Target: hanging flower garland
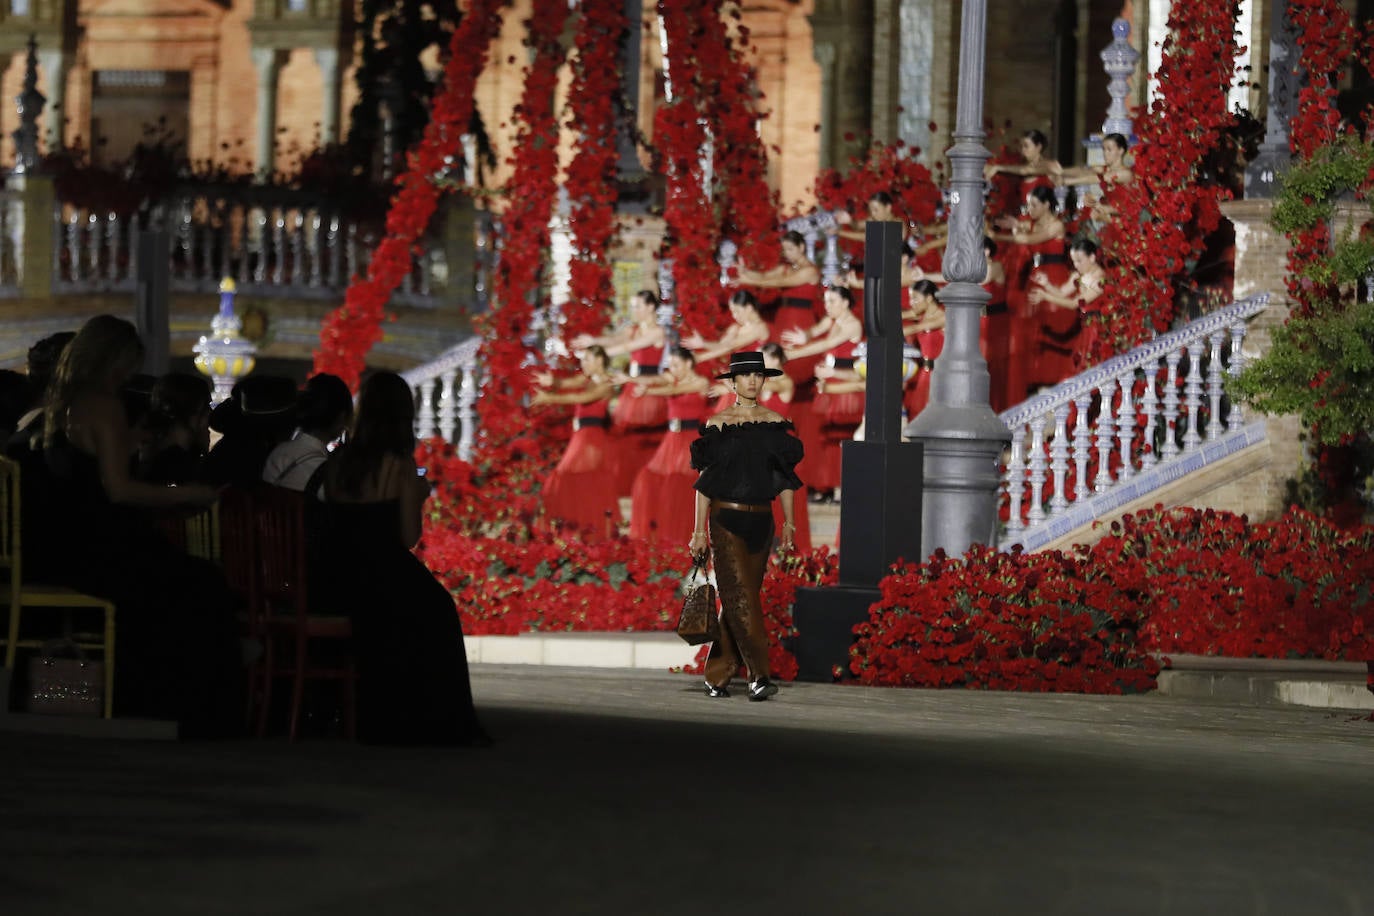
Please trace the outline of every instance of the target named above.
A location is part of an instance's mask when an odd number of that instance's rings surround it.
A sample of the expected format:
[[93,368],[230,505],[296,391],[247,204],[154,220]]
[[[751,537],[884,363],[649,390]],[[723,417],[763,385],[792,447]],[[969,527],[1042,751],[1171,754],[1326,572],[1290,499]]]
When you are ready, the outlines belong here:
[[654,139],[662,157],[661,168],[668,178],[664,214],[666,229],[663,257],[671,258],[674,283],[674,303],[684,326],[712,338],[727,324],[728,313],[720,306],[719,266],[715,257],[721,234],[704,172],[703,153],[707,140],[706,124],[699,105],[702,95],[699,50],[703,46],[704,22],[718,15],[717,5],[709,0],[659,0],[658,9],[667,40],[667,80],[672,94],[655,112]]
[[1199,179],[1198,166],[1217,145],[1224,130],[1235,122],[1227,106],[1227,94],[1236,77],[1235,3],[1174,3],[1156,79],[1161,93],[1140,128],[1140,141],[1135,150],[1134,182],[1113,188],[1117,217],[1101,236],[1110,264],[1106,294],[1084,308],[1090,324],[1102,330],[1092,336],[1094,352],[1088,355],[1093,363],[1169,329],[1175,316],[1175,284],[1203,252],[1206,237],[1220,224],[1219,202],[1228,195],[1223,186]]
[[[705,83],[714,83],[714,92],[703,107],[710,112],[716,136],[714,147],[715,168],[720,184],[720,218],[723,235],[737,241],[740,260],[752,268],[767,270],[780,262],[778,239],[779,209],[777,193],[770,190],[767,179],[767,158],[759,136],[758,124],[764,116],[758,112],[756,74],[745,58],[750,31],[740,23],[742,16],[736,7],[731,14],[736,23],[736,39],[732,41],[720,15],[709,15],[703,21],[704,33],[698,50],[699,66]],[[716,74],[715,80],[706,79],[707,74]]]
[[433,178],[447,169],[446,159],[456,150],[473,114],[473,91],[477,78],[485,67],[490,44],[500,31],[504,0],[472,0],[450,42],[442,89],[433,99],[430,120],[418,145],[409,153],[407,169],[396,181],[398,187],[386,219],[386,235],[373,252],[365,278],[354,277],[346,293],[344,303],[323,320],[319,347],[315,354],[313,372],[335,374],[356,389],[369,349],[382,338],[381,324],[389,298],[411,271],[416,245],[436,209],[442,191]]
[[550,236],[549,224],[555,199],[558,167],[558,121],[552,108],[559,70],[566,54],[559,39],[569,14],[567,0],[535,0],[525,43],[535,56],[525,71],[523,93],[514,114],[519,124],[510,161],[513,168],[504,191],[508,205],[502,220],[504,238],[494,288],[495,308],[478,323],[483,335],[482,360],[486,368],[486,378],[478,407],[480,430],[479,448],[485,452],[493,448],[508,448],[529,429],[522,401],[529,388],[528,375],[524,368],[529,352],[523,340],[529,333]]
[[564,336],[570,339],[580,333],[601,333],[614,292],[609,252],[618,231],[615,207],[618,198],[616,100],[621,89],[620,58],[628,26],[622,7],[617,4],[582,4],[574,43],[578,51],[570,93],[571,118],[566,126],[578,132],[577,153],[568,167],[564,186],[569,199],[573,249],[570,267],[570,300],[565,310]]
[[[1331,76],[1306,79],[1298,94],[1296,108],[1289,126],[1290,147],[1294,156],[1302,160],[1310,159],[1314,153],[1335,141],[1341,132],[1355,133],[1355,125],[1340,126],[1341,116],[1337,106],[1337,75],[1348,69],[1353,57],[1374,74],[1374,22],[1365,22],[1357,29],[1339,0],[1289,0],[1289,15],[1298,47],[1298,55],[1294,67],[1296,72]],[[1333,290],[1319,288],[1306,276],[1308,267],[1329,255],[1332,241],[1329,223],[1320,219],[1307,228],[1289,233],[1290,244],[1287,283],[1289,296],[1297,305],[1296,315],[1309,316],[1317,301],[1334,299]]]

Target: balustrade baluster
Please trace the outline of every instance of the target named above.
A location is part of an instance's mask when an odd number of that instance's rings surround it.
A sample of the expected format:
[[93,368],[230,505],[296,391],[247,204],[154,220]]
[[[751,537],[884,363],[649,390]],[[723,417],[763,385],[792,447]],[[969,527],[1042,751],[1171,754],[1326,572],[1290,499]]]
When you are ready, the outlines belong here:
[[183,198],[177,202],[180,210],[177,238],[177,244],[182,256],[181,275],[194,279],[193,260],[193,218],[191,200]]
[[430,250],[422,254],[419,261],[421,269],[419,277],[419,294],[424,297],[430,297],[432,290],[432,278],[435,264],[442,255],[439,250]]
[[[138,219],[128,219],[121,224],[125,233],[124,244],[124,250],[129,253],[127,266],[125,272],[125,277],[134,277],[136,270],[136,256],[139,232]],[[168,256],[172,255],[169,250]]]
[[1183,449],[1186,453],[1195,449],[1202,443],[1199,427],[1203,388],[1201,361],[1204,345],[1202,340],[1195,340],[1187,345],[1189,360],[1188,371],[1185,382],[1185,407],[1187,415],[1187,429],[1184,436]]
[[351,222],[347,228],[345,251],[346,273],[350,279],[360,275],[359,264],[357,232],[357,225]]
[[198,284],[213,286],[217,285],[216,265],[214,256],[215,236],[212,214],[210,210],[211,202],[207,199],[205,203],[206,211],[204,219],[198,228],[201,254],[199,266]]
[[219,198],[215,203],[214,214],[211,221],[215,228],[216,248],[215,269],[212,275],[217,281],[232,275],[233,231],[228,202]]
[[318,289],[322,284],[322,238],[323,218],[318,209],[314,209],[310,218],[307,249],[309,264],[308,286],[312,289]]
[[339,245],[340,225],[340,219],[337,213],[332,213],[329,217],[326,238],[326,249],[329,262],[329,274],[331,287],[338,289],[344,285],[344,257]]
[[822,269],[824,282],[828,285],[833,284],[837,281],[841,272],[841,261],[839,252],[838,235],[827,233],[825,237],[825,254]]
[[261,285],[267,283],[267,272],[268,250],[272,248],[271,235],[267,230],[268,214],[266,210],[261,207],[254,207],[253,214],[254,220],[257,224],[257,243],[258,257],[257,264],[253,264],[253,282]]
[[1091,452],[1091,436],[1089,420],[1089,413],[1092,401],[1092,391],[1083,392],[1076,397],[1074,403],[1076,413],[1073,434],[1073,458],[1076,470],[1075,483],[1075,499],[1085,499],[1091,491],[1088,479],[1088,470]]
[[1046,422],[1046,415],[1040,414],[1030,420],[1031,438],[1028,460],[1031,493],[1028,519],[1032,525],[1042,521],[1046,518],[1043,503],[1043,491],[1047,476],[1047,466],[1044,433]]
[[1208,371],[1208,389],[1210,412],[1207,425],[1206,438],[1210,441],[1220,438],[1224,430],[1223,418],[1221,414],[1223,390],[1223,373],[1222,354],[1226,333],[1225,329],[1214,332],[1210,337],[1210,361]]
[[[1245,367],[1245,359],[1242,347],[1247,326],[1244,322],[1238,322],[1230,327],[1231,342],[1230,358],[1226,373],[1233,378],[1239,376]],[[1239,400],[1232,396],[1228,418],[1228,430],[1237,430],[1244,421],[1244,412]]]
[[1021,507],[1027,469],[1025,458],[1025,443],[1026,429],[1024,424],[1016,423],[1012,429],[1011,453],[1006,474],[1009,511],[1007,530],[1009,535],[1017,533],[1024,528],[1021,515]]
[[404,275],[401,288],[403,293],[410,295],[414,294],[416,285],[415,280],[417,259],[412,256],[410,268]]
[[422,440],[431,437],[435,434],[435,392],[437,383],[436,379],[431,378],[421,382],[419,387],[420,403],[416,418],[416,436]]
[[815,263],[817,249],[820,237],[813,225],[808,227],[804,234],[805,251],[809,260]]
[[1166,460],[1179,454],[1178,435],[1178,425],[1180,417],[1180,407],[1178,369],[1182,354],[1181,350],[1173,350],[1166,355],[1166,375],[1164,395],[1164,431],[1163,458]]
[[74,284],[82,281],[84,277],[81,261],[81,249],[79,235],[80,212],[73,209],[66,227],[66,245],[68,250],[70,279]]
[[1069,403],[1064,403],[1054,408],[1054,433],[1050,445],[1050,462],[1053,479],[1053,490],[1050,503],[1052,511],[1056,513],[1068,508],[1069,502],[1065,494],[1065,484],[1068,466],[1069,450],[1067,423],[1069,411]]
[[460,426],[457,452],[460,459],[470,460],[475,439],[476,423],[477,417],[475,407],[479,391],[478,369],[475,358],[463,364],[457,414]]
[[105,279],[101,261],[101,250],[103,246],[103,237],[100,218],[94,211],[90,211],[87,215],[84,237],[86,255],[89,259],[90,274],[92,281],[98,285]]
[[290,241],[291,258],[287,276],[287,284],[294,287],[301,283],[305,275],[304,260],[305,239],[304,234],[305,217],[302,211],[296,210],[291,222]]
[[1105,382],[1100,389],[1100,407],[1097,421],[1096,442],[1099,464],[1093,486],[1095,492],[1104,492],[1111,486],[1110,463],[1114,438],[1114,432],[1112,419],[1114,396],[1117,383],[1115,379]]
[[1159,406],[1156,388],[1158,380],[1158,364],[1151,364],[1144,367],[1144,377],[1145,383],[1142,401],[1142,411],[1145,417],[1143,432],[1144,440],[1141,458],[1142,470],[1151,468],[1157,463],[1156,444],[1157,440],[1156,427]]
[[286,244],[285,238],[286,232],[286,216],[284,210],[278,210],[273,218],[271,235],[273,260],[271,274],[271,281],[273,285],[279,287],[283,285],[285,276]]
[[451,443],[454,438],[457,415],[457,398],[455,394],[455,383],[457,376],[457,369],[443,372],[440,377],[439,403],[438,410],[438,425],[439,433],[444,440]]
[[108,276],[111,284],[118,284],[121,280],[120,257],[120,235],[121,223],[117,214],[111,211],[106,214],[105,237],[108,261]]
[[1134,473],[1132,450],[1136,419],[1133,401],[1133,390],[1135,375],[1133,369],[1119,377],[1117,381],[1120,392],[1120,399],[1116,417],[1117,434],[1119,441],[1120,466],[1116,480],[1120,482],[1130,478]]

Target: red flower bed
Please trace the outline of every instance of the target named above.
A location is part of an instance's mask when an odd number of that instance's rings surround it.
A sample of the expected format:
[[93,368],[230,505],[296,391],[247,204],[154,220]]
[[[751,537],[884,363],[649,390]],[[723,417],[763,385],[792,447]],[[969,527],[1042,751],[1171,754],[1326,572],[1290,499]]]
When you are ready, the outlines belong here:
[[882,598],[859,628],[851,669],[862,683],[902,686],[962,686],[995,689],[1116,693],[1151,688],[1158,669],[1150,654],[1182,653],[1238,657],[1368,659],[1374,650],[1368,635],[1374,621],[1374,527],[1347,533],[1299,509],[1274,522],[1251,524],[1243,516],[1210,510],[1158,508],[1123,518],[1099,543],[1070,552],[1002,553],[977,545],[959,559],[938,554],[922,566],[901,568],[882,582]]

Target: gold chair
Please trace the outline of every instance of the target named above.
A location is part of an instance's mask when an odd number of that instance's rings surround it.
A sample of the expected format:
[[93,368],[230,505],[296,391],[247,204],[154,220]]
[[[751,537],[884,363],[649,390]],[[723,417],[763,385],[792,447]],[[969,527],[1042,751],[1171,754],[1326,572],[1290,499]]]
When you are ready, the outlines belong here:
[[[20,523],[21,514],[20,465],[0,455],[0,570],[8,571],[7,600],[9,615],[7,637],[5,641],[5,667],[13,672],[18,648],[41,648],[48,640],[37,638],[21,639],[21,613],[24,608],[51,608],[68,610],[63,622],[67,639],[82,649],[103,651],[104,665],[104,717],[112,717],[115,658],[115,605],[110,601],[61,586],[25,583],[22,574]],[[103,611],[103,634],[71,632],[71,611],[75,609],[94,609]]]

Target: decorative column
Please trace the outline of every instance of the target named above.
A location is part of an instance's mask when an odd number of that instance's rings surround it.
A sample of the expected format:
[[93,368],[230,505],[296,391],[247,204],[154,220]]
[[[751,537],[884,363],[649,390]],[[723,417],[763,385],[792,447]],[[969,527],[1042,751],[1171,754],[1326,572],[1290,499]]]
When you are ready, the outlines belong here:
[[37,88],[38,62],[36,37],[31,35],[27,45],[25,72],[21,93],[15,98],[19,121],[19,127],[11,133],[16,149],[16,160],[12,174],[21,175],[34,170],[39,162],[38,141],[38,120],[47,99]]
[[323,97],[320,125],[320,141],[323,146],[338,142],[340,105],[339,50],[332,48],[315,48],[314,53],[316,62],[321,74]]
[[642,64],[643,0],[624,0],[624,12],[627,24],[622,52],[621,89],[623,103],[622,120],[617,131],[617,176],[618,192],[617,210],[623,213],[643,214],[649,211],[651,200],[650,177],[640,161],[636,140],[636,132],[639,121],[639,90]]
[[40,66],[47,77],[48,91],[48,117],[44,126],[44,144],[47,151],[51,152],[62,149],[64,145],[63,129],[65,89],[71,58],[59,47],[54,50],[43,50],[38,52]]
[[1266,107],[1266,133],[1256,158],[1247,165],[1245,173],[1244,194],[1247,199],[1272,198],[1275,194],[1277,177],[1286,170],[1291,160],[1288,129],[1294,112],[1297,93],[1305,80],[1305,74],[1298,71],[1295,64],[1298,56],[1297,35],[1290,18],[1287,0],[1270,0],[1270,37]]
[[212,321],[210,336],[202,336],[192,350],[197,354],[193,362],[201,373],[211,378],[213,385],[212,403],[218,404],[229,397],[236,381],[251,372],[255,364],[256,345],[240,336],[241,322],[234,313],[235,283],[227,277],[221,282],[219,311]]
[[1129,138],[1133,138],[1133,125],[1126,100],[1130,90],[1130,79],[1135,73],[1141,54],[1127,41],[1131,31],[1131,23],[1123,18],[1116,18],[1112,25],[1113,41],[1099,54],[1105,72],[1109,78],[1108,91],[1111,98],[1102,127],[1103,135],[1117,133]]
[[277,122],[277,98],[278,80],[281,64],[281,53],[274,48],[254,47],[251,53],[257,76],[257,125],[255,151],[256,173],[259,180],[265,181],[273,175],[275,166],[275,137]]
[[927,554],[941,548],[951,555],[960,555],[973,543],[994,543],[999,485],[998,459],[1012,435],[989,406],[989,374],[979,348],[980,311],[990,297],[981,287],[987,268],[982,246],[984,203],[983,167],[990,154],[983,144],[983,91],[985,50],[986,0],[965,0],[962,13],[955,143],[949,152],[952,169],[948,243],[941,271],[951,282],[937,295],[946,308],[946,345],[933,370],[930,404],[907,426],[906,435],[924,445],[924,499],[922,509],[922,550]]

